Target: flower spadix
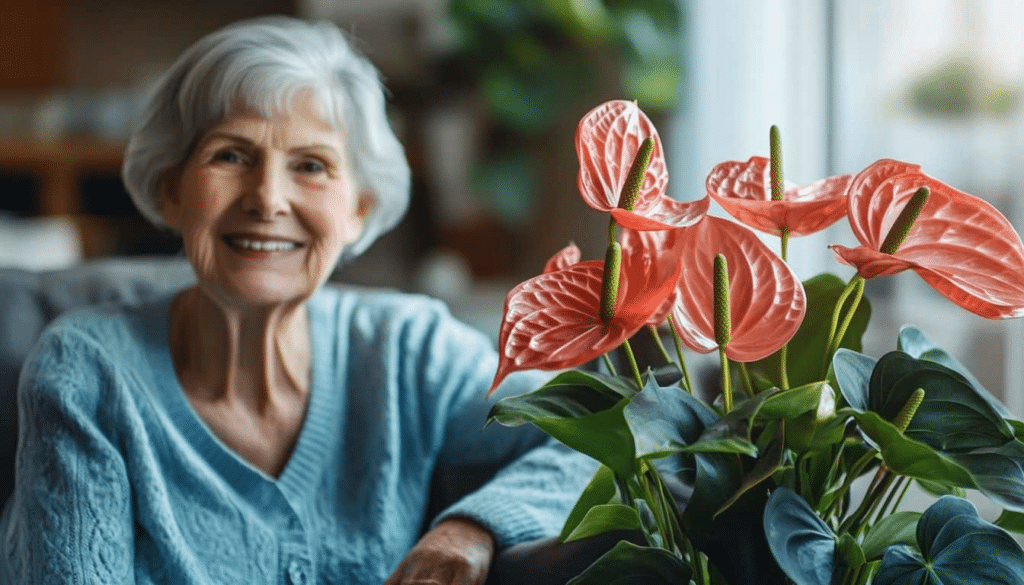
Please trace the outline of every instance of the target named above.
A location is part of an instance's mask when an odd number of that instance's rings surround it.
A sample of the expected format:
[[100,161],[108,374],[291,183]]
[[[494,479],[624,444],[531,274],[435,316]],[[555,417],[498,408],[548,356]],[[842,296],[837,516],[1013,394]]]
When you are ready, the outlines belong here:
[[785,232],[795,236],[811,234],[830,226],[842,218],[847,212],[847,192],[852,180],[852,175],[833,176],[802,187],[786,186],[779,200],[773,200],[771,184],[771,159],[754,155],[747,162],[733,161],[722,162],[713,167],[706,180],[706,189],[709,195],[730,214],[748,227],[780,237]]
[[[850,225],[861,246],[853,248],[836,245],[830,246],[842,262],[855,267],[863,278],[889,275],[912,269],[940,293],[967,310],[987,318],[1009,318],[1024,315],[1024,245],[1008,220],[992,205],[981,199],[953,188],[923,173],[918,165],[884,159],[872,164],[855,177],[850,189],[849,208]],[[930,192],[927,202],[895,251],[883,250],[883,245],[906,207],[921,187],[927,187]]]
[[682,267],[678,260],[682,243],[680,230],[671,230],[657,234],[624,230],[622,240],[622,261],[614,315],[605,322],[600,315],[604,261],[583,261],[562,268],[575,254],[571,248],[563,249],[548,264],[551,270],[521,283],[511,290],[505,300],[504,315],[499,334],[499,365],[490,392],[511,372],[527,369],[555,370],[579,366],[615,348],[645,325],[674,291]]
[[[707,197],[691,202],[677,202],[665,194],[668,180],[668,174],[661,142],[655,127],[634,101],[614,100],[600,105],[584,116],[577,127],[575,143],[580,166],[577,182],[582,198],[591,207],[600,211],[610,213],[618,225],[633,230],[661,230],[692,225],[706,214],[709,204]],[[649,163],[643,176],[632,209],[620,207],[620,197],[637,153],[648,136],[653,140]]]
[[758,360],[777,351],[796,333],[806,310],[806,296],[800,281],[790,268],[751,231],[731,221],[707,215],[699,224],[680,231],[684,240],[680,262],[684,265],[677,287],[673,315],[679,334],[688,348],[701,353],[711,352],[720,346],[716,338],[714,265],[716,256],[722,255],[728,268],[728,298],[730,331],[726,348],[726,355],[734,361],[747,362]]

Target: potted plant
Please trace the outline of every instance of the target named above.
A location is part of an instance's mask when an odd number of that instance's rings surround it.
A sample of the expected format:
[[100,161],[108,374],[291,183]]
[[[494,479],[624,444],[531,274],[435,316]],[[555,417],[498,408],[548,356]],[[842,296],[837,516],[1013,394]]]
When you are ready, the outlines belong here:
[[[634,102],[614,101],[599,105],[581,120],[575,138],[580,165],[577,185],[586,204],[609,215],[607,258],[583,262],[572,244],[552,257],[542,274],[519,284],[507,294],[499,340],[501,358],[494,386],[512,371],[529,368],[563,370],[541,389],[496,403],[488,421],[508,425],[532,424],[602,464],[566,522],[561,540],[573,540],[624,528],[642,535],[643,546],[623,540],[572,583],[795,583],[799,585],[859,584],[1024,583],[1024,552],[1008,531],[1024,533],[1024,425],[996,401],[958,361],[914,327],[903,328],[889,353],[876,358],[859,352],[870,314],[863,296],[865,280],[912,269],[950,301],[985,318],[1002,319],[1024,315],[1024,245],[1008,221],[989,203],[937,181],[912,164],[883,159],[854,175],[831,177],[799,189],[784,185],[777,128],[771,131],[771,156],[719,163],[709,174],[705,199],[683,203],[666,197],[667,170],[657,130]],[[786,262],[790,238],[825,228],[847,216],[859,246],[831,246],[839,260],[858,269],[848,282],[828,273],[800,282]],[[720,391],[711,398],[689,379],[682,347],[704,353],[718,351],[721,367]],[[649,333],[662,352],[664,364],[641,371],[628,340]],[[995,523],[984,521],[964,495],[968,488],[982,493],[1005,510]],[[924,513],[901,510],[902,497],[914,482],[936,497]],[[750,228],[781,237],[781,255],[776,255]],[[606,353],[621,347],[630,366],[618,373]],[[607,373],[573,369],[596,358],[605,359]],[[707,214],[712,198],[738,221]],[[871,478],[865,492],[855,497],[850,486],[863,475]],[[660,334],[669,331],[677,351],[665,350]]]

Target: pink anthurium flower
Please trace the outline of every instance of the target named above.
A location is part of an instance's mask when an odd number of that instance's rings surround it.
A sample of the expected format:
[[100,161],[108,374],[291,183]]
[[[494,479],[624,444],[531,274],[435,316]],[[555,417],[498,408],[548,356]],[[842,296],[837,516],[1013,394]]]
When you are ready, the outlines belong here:
[[[861,246],[852,248],[836,245],[830,246],[841,261],[856,268],[862,277],[869,278],[913,270],[939,292],[961,307],[986,318],[1009,318],[1024,315],[1024,245],[1008,220],[992,205],[981,199],[955,189],[921,172],[919,165],[884,159],[872,164],[856,176],[850,189],[849,212],[851,227]],[[907,202],[920,187],[929,187],[931,193],[927,203],[898,250],[892,256],[879,251],[890,229]]]
[[[632,230],[663,230],[675,227],[686,227],[698,221],[707,213],[709,202],[707,197],[691,202],[677,202],[665,194],[668,176],[662,145],[655,127],[634,101],[615,100],[606,102],[590,111],[579,123],[575,137],[576,150],[580,165],[577,182],[582,197],[589,206],[597,210],[610,213],[619,225]],[[618,207],[621,191],[640,145],[648,137],[653,138],[654,146],[649,165],[643,179],[635,206],[631,211]]]
[[787,187],[781,201],[771,201],[770,159],[756,155],[745,162],[728,161],[717,164],[709,174],[706,181],[707,193],[730,214],[748,227],[780,237],[785,229],[792,236],[807,235],[819,231],[835,223],[847,213],[847,191],[852,181],[852,175],[845,175],[830,177],[802,187]]
[[680,231],[684,240],[681,262],[684,267],[679,279],[673,314],[679,334],[688,348],[701,353],[707,353],[719,348],[715,338],[714,291],[713,265],[716,254],[723,254],[728,262],[730,313],[732,332],[725,354],[734,361],[749,362],[764,358],[778,350],[796,333],[806,311],[806,296],[802,285],[793,271],[749,229],[728,220],[707,215],[700,223]]
[[[678,259],[681,239],[672,231],[657,239],[641,237],[625,232],[623,240],[623,256],[615,315],[608,323],[602,323],[599,314],[604,261],[583,261],[542,274],[517,285],[506,297],[503,320],[499,334],[499,365],[490,392],[494,391],[503,379],[512,372],[527,369],[553,370],[576,367],[617,347],[643,327],[673,291],[681,269]],[[563,249],[552,260],[572,255]]]

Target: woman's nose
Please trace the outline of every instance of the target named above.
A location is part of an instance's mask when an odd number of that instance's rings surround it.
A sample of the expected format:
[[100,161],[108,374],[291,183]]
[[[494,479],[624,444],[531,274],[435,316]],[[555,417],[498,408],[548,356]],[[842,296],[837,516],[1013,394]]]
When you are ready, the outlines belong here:
[[264,219],[269,219],[287,213],[288,209],[287,177],[285,172],[276,165],[265,162],[254,167],[254,175],[243,202],[244,211],[249,214]]

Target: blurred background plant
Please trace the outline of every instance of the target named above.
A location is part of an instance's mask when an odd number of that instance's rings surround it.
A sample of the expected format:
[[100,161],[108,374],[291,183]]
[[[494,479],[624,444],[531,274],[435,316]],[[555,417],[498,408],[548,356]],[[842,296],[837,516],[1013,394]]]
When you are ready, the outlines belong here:
[[[653,114],[665,113],[678,103],[683,75],[682,55],[679,50],[684,20],[679,2],[672,0],[450,0],[449,11],[455,31],[455,47],[442,59],[444,76],[458,88],[474,95],[483,116],[483,151],[472,172],[474,186],[501,223],[513,228],[529,223],[544,206],[535,205],[547,185],[560,185],[541,178],[551,171],[549,144],[567,123],[578,118],[596,100],[615,97],[637,100],[643,109]],[[567,168],[563,172],[575,173],[575,166],[566,164]],[[572,145],[561,135],[559,145]],[[561,185],[571,187],[576,182],[571,180]]]

